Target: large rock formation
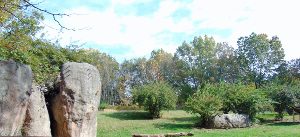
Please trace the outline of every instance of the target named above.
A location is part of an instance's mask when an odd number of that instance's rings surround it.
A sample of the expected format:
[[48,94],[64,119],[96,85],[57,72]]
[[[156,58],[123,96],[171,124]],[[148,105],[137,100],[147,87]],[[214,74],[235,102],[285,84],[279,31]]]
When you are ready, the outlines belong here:
[[52,135],[58,137],[96,137],[97,122],[96,118],[97,112],[97,107],[100,101],[101,89],[100,78],[98,70],[93,66],[89,64],[85,63],[78,63],[70,62],[66,63],[62,66],[61,75],[60,92],[56,95],[52,101],[51,109],[53,117],[52,126]]
[[28,136],[47,136],[51,137],[51,133],[49,116],[45,101],[44,95],[34,84],[32,87],[32,94],[31,94],[29,99],[28,106],[26,113],[26,116],[23,128],[23,135]]
[[32,79],[32,72],[29,66],[20,64],[13,61],[0,61],[0,136],[12,136],[21,135],[21,130],[25,116],[27,105],[28,99],[31,93]]
[[240,114],[225,114],[221,115],[218,115],[213,119],[212,128],[238,128],[249,127],[250,125],[250,120],[248,115]]

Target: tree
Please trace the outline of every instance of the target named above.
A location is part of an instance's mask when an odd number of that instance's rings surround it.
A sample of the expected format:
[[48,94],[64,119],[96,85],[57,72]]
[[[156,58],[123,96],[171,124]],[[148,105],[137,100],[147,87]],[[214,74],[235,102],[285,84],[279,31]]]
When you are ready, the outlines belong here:
[[216,81],[219,82],[235,83],[239,81],[239,65],[238,65],[236,53],[233,47],[229,46],[228,43],[222,42],[224,43],[218,43],[216,49],[216,55],[217,59],[216,70],[217,72],[216,77]]
[[129,60],[125,60],[120,66],[120,70],[118,73],[119,80],[118,83],[118,87],[121,98],[121,103],[123,104],[127,104],[130,102],[131,90],[136,86],[142,86],[146,84],[152,83],[156,81],[166,81],[171,83],[173,79],[174,75],[173,70],[174,67],[173,58],[172,54],[168,53],[161,49],[157,50],[153,50],[151,53],[151,57],[149,59],[143,58],[137,58]]
[[151,56],[147,62],[147,66],[146,70],[148,77],[150,81],[159,81],[163,80],[172,83],[174,75],[174,68],[173,55],[170,53],[165,52],[163,49],[158,49],[160,50],[154,50],[151,52]]
[[216,66],[217,59],[216,56],[216,43],[214,39],[205,35],[203,39],[200,35],[200,37],[195,37],[193,41],[189,44],[185,42],[180,46],[178,47],[174,56],[174,60],[176,69],[175,68],[174,86],[179,88],[180,94],[179,96],[182,97],[181,102],[185,102],[187,98],[193,94],[199,86],[203,86],[207,82],[216,82],[216,73],[217,75]]
[[292,78],[292,80],[296,81],[300,81],[300,58],[296,59],[294,59],[288,62],[289,71],[290,71]]
[[277,36],[275,36],[270,39],[267,38],[269,37],[265,34],[260,34],[252,33],[250,36],[240,37],[237,42],[238,46],[237,52],[240,66],[241,72],[244,77],[245,80],[251,82],[255,83],[256,88],[258,88],[262,86],[264,80],[265,80],[272,75],[277,67],[282,63],[284,56],[284,50],[283,50],[281,42]]
[[120,64],[120,68],[118,72],[117,73],[118,80],[117,83],[117,87],[120,98],[121,104],[123,105],[127,105],[132,101],[131,98],[131,90],[136,86],[141,86],[150,82],[149,81],[146,70],[147,66],[147,59],[145,58],[135,58],[137,59],[126,60],[122,63]]
[[160,115],[161,110],[168,109],[174,109],[176,106],[177,97],[172,87],[165,82],[159,81],[152,83],[143,86],[135,87],[133,90],[133,96],[134,102],[140,104],[138,105],[144,106],[144,109],[149,112],[151,117],[154,118],[160,118],[161,114]]
[[294,59],[289,61],[285,61],[281,64],[280,64],[278,68],[276,68],[276,74],[274,75],[273,76],[270,82],[276,83],[280,85],[292,85],[300,81],[300,59]]
[[289,67],[288,63],[285,60],[277,69],[276,67],[276,72],[277,72],[273,77],[271,80],[273,80],[271,81],[277,83],[281,85],[289,83],[293,82],[292,81],[292,74]]
[[51,12],[45,9],[40,8],[38,5],[39,3],[36,4],[31,2],[30,0],[2,0],[0,3],[0,25],[3,21],[4,22],[9,18],[13,17],[17,19],[21,22],[23,21],[23,18],[21,18],[14,12],[17,11],[21,11],[25,12],[27,11],[31,12],[31,10],[38,11],[39,13],[43,13],[52,16],[53,20],[63,29],[75,31],[77,29],[71,29],[64,26],[57,18],[57,17],[66,16],[71,16],[68,14]]
[[274,108],[274,111],[278,113],[276,117],[277,120],[282,120],[284,115],[283,115],[285,111],[290,112],[292,112],[295,105],[300,104],[300,92],[299,87],[300,89],[299,83],[298,83],[294,85],[282,85],[272,84],[268,85],[265,89],[267,92],[270,99],[272,99]]

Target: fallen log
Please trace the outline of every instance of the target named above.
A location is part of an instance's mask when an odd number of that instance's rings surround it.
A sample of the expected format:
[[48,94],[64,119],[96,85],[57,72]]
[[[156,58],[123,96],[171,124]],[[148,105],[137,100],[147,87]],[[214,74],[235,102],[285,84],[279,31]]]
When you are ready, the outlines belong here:
[[172,137],[187,136],[193,136],[193,134],[191,133],[179,132],[181,133],[174,133],[160,134],[133,134],[132,137]]

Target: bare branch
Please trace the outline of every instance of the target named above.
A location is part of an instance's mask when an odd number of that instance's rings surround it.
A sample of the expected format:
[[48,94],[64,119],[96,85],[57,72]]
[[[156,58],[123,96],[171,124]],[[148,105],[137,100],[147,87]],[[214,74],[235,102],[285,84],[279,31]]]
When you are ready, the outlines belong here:
[[32,7],[38,10],[46,13],[54,16],[69,16],[69,14],[58,13],[54,13],[47,11],[49,10],[42,9],[36,6],[36,5],[31,3],[27,0],[23,0],[23,1]]
[[75,29],[71,29],[66,27],[59,22],[56,17],[58,16],[62,17],[63,16],[70,16],[69,14],[59,13],[54,13],[47,11],[49,10],[42,9],[36,6],[38,4],[33,4],[31,3],[27,0],[23,0],[26,4],[27,5],[28,5],[38,10],[47,14],[51,15],[54,21],[63,29],[69,30],[76,31]]
[[19,4],[7,2],[4,2],[4,5],[0,7],[1,10],[8,13],[19,20],[22,21],[22,19],[16,16],[15,13],[14,13],[7,8],[8,7],[14,7],[21,10],[25,10],[30,7],[35,9],[39,11],[47,14],[51,16],[52,16],[53,20],[60,26],[62,32],[63,29],[67,30],[76,31],[77,29],[65,27],[57,18],[57,17],[61,17],[65,16],[69,17],[70,15],[71,14],[59,13],[54,13],[47,10],[43,9],[37,6],[42,2],[34,3],[29,2],[29,0],[22,0],[22,3]]

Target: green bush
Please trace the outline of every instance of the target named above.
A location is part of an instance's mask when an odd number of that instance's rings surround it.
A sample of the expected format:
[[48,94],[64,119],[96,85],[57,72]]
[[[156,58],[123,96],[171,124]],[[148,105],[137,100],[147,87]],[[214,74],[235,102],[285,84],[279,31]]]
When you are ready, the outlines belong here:
[[227,113],[231,112],[241,114],[245,114],[249,115],[250,119],[254,120],[255,116],[260,110],[265,109],[265,106],[269,106],[268,100],[265,97],[264,93],[257,89],[253,86],[244,85],[240,84],[232,84],[222,83],[220,84],[206,84],[203,88],[198,90],[195,94],[189,98],[185,104],[185,108],[187,112],[198,114],[200,118],[199,126],[204,127],[209,127],[210,119],[211,121],[214,116],[223,111],[223,113]]
[[164,82],[156,82],[139,87],[135,87],[132,92],[133,94],[133,101],[134,103],[138,103],[140,106],[144,106],[144,109],[149,112],[151,117],[154,118],[158,118],[161,116],[160,113],[161,110],[170,109],[174,109],[176,106],[177,97],[174,91],[171,86]]
[[188,112],[198,115],[200,119],[199,120],[198,126],[203,127],[207,127],[211,126],[209,124],[213,117],[218,114],[223,105],[222,100],[219,96],[215,94],[218,89],[219,88],[212,85],[207,85],[202,89],[198,90],[197,92],[187,99],[187,101],[185,104],[185,110]]
[[253,86],[238,84],[227,84],[223,83],[219,85],[219,92],[220,96],[222,96],[223,105],[222,110],[224,113],[228,113],[230,111],[234,113],[245,114],[249,115],[250,119],[254,120],[252,119],[255,117],[256,113],[263,109],[266,109],[266,106],[269,106],[268,101],[265,97],[264,93],[259,90],[255,89],[255,87]]
[[98,109],[101,110],[106,109],[108,106],[109,105],[105,102],[103,100],[100,104]]

